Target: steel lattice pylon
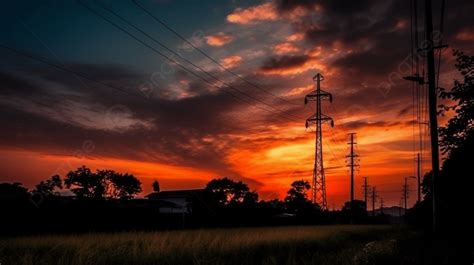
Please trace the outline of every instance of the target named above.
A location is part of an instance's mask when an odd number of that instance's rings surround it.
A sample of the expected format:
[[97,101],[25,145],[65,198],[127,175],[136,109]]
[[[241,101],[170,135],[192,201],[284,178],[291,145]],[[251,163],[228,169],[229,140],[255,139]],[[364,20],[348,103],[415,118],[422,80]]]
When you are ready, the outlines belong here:
[[315,144],[315,157],[313,175],[311,189],[312,187],[312,202],[320,205],[323,210],[327,210],[326,188],[323,158],[322,137],[322,124],[326,122],[330,122],[331,126],[335,126],[332,118],[322,113],[322,108],[321,101],[328,98],[331,103],[333,95],[320,89],[320,82],[324,80],[324,77],[319,73],[312,78],[316,83],[316,90],[313,91],[305,96],[305,105],[310,101],[316,101],[316,112],[306,120],[306,128],[315,124],[315,135],[316,139]]

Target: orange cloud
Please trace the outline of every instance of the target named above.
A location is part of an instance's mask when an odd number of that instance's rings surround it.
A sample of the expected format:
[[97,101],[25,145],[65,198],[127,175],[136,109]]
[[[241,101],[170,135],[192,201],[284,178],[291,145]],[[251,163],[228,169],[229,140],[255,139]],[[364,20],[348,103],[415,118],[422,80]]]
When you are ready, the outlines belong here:
[[409,22],[405,19],[402,19],[398,20],[395,26],[395,30],[399,30],[404,29],[407,27],[408,23]]
[[466,41],[474,41],[474,32],[469,29],[464,29],[456,34],[456,38],[459,40]]
[[273,47],[273,51],[277,54],[283,54],[294,53],[300,51],[300,50],[296,45],[292,43],[287,42],[285,43],[278,44]]
[[219,47],[227,44],[233,41],[234,38],[230,35],[228,35],[223,32],[220,32],[215,35],[206,36],[206,43],[211,46],[214,46]]
[[314,89],[314,85],[312,84],[306,86],[293,88],[288,92],[283,95],[288,96],[293,96],[302,95],[304,93],[309,92]]
[[[231,23],[239,24],[244,25],[267,21],[275,21],[281,19],[286,19],[293,20],[299,17],[307,15],[310,10],[306,8],[300,7],[295,8],[289,12],[280,12],[274,2],[268,2],[263,4],[250,7],[245,9],[241,8],[237,8],[232,13],[227,16],[227,21]],[[314,11],[319,11],[320,9],[315,7]]]
[[298,41],[303,40],[304,36],[304,34],[302,33],[297,33],[293,34],[287,37],[286,40],[290,42]]
[[274,21],[278,19],[278,13],[273,3],[265,3],[260,5],[254,6],[246,9],[238,8],[232,13],[227,16],[227,21],[231,23],[240,24],[244,25],[258,22],[263,21]]
[[313,59],[309,59],[305,61],[297,64],[283,65],[280,66],[278,65],[270,67],[265,66],[260,69],[259,74],[268,75],[291,76],[300,74],[310,70],[316,70],[320,71],[325,72],[329,75],[329,71],[319,60]]
[[231,55],[233,56],[224,57],[226,58],[221,59],[221,64],[226,68],[233,68],[239,65],[242,61],[242,57],[235,55]]

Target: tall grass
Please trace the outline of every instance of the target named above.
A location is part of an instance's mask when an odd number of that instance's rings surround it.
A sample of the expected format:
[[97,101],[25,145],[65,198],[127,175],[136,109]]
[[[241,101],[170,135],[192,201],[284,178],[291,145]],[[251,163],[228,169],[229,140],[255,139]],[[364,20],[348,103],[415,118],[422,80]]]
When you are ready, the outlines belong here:
[[67,264],[72,265],[118,265],[125,264],[129,265],[168,264],[353,264],[355,251],[369,241],[382,239],[384,234],[392,229],[385,226],[297,226],[285,227],[248,228],[150,232],[129,232],[110,234],[100,233],[76,235],[66,235],[34,236],[0,239],[0,264],[37,265]]

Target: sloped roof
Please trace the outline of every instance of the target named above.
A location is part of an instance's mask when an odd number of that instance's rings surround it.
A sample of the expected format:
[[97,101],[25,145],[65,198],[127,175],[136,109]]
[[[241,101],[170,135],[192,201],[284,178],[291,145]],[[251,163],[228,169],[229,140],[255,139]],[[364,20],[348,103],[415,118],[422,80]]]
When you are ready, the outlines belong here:
[[174,190],[162,191],[158,193],[154,192],[151,193],[145,196],[146,198],[151,199],[158,199],[168,197],[190,197],[203,194],[206,191],[203,189],[189,189],[187,190]]

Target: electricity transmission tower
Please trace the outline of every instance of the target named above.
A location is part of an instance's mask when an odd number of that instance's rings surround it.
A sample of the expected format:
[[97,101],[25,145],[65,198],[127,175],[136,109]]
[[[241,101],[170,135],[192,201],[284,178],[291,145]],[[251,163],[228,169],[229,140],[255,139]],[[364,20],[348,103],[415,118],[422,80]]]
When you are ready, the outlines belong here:
[[357,143],[355,141],[355,137],[356,133],[349,133],[350,138],[350,142],[348,143],[350,146],[350,154],[346,156],[348,158],[348,162],[347,166],[350,167],[351,178],[350,185],[351,185],[350,190],[350,197],[351,209],[353,209],[354,195],[354,169],[359,166],[359,164],[357,160],[358,156],[354,151],[354,147]]
[[323,159],[322,140],[322,124],[329,122],[333,128],[334,122],[332,118],[322,113],[322,100],[328,99],[332,103],[332,94],[320,89],[320,82],[324,80],[324,77],[319,73],[312,78],[316,83],[316,90],[313,91],[305,96],[305,105],[310,101],[316,101],[316,112],[306,120],[305,124],[306,128],[313,125],[316,127],[315,132],[316,141],[315,146],[315,157],[312,184],[312,202],[320,205],[323,210],[327,210],[326,187]]
[[368,206],[368,197],[370,190],[369,192],[370,186],[368,184],[368,177],[364,177],[364,184],[362,185],[364,196],[365,208],[367,212]]

